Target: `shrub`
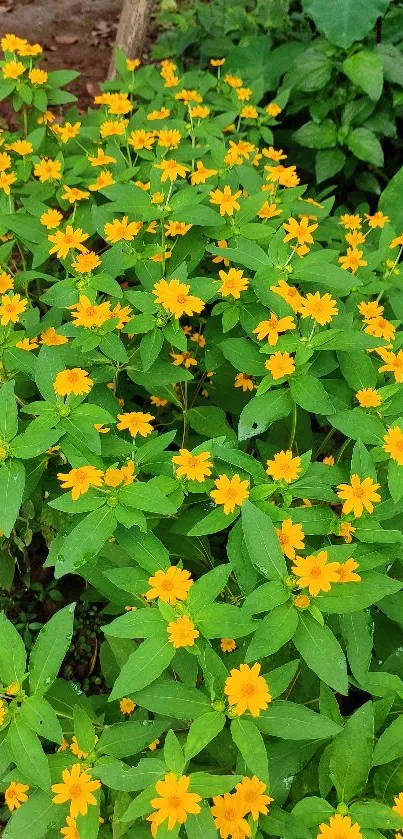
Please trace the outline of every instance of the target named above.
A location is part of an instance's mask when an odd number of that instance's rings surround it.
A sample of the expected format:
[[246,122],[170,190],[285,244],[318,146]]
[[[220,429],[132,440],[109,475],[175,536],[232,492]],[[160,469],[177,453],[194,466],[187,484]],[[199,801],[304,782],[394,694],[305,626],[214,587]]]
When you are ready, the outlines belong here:
[[56,579],[78,574],[87,586],[83,596],[102,612],[104,637],[99,658],[105,688],[94,697],[57,675],[72,639],[74,603],[65,605],[40,630],[28,658],[21,634],[3,612],[0,620],[1,782],[9,817],[4,839],[146,837],[255,837],[375,839],[403,827],[400,636],[403,463],[401,287],[402,219],[394,182],[386,189],[377,213],[332,213],[332,198],[319,203],[307,195],[295,168],[272,143],[276,108],[259,106],[260,94],[220,69],[182,73],[172,62],[142,68],[118,55],[120,81],[109,84],[86,115],[72,108],[59,123],[47,107],[68,97],[60,88],[72,74],[39,72],[30,62],[40,48],[6,35],[2,73],[9,86],[8,98],[22,117],[20,131],[3,131],[0,158],[1,261],[0,520],[5,578],[16,556],[22,579],[32,537],[42,535]]
[[241,74],[247,84],[254,82],[262,93],[278,94],[284,108],[279,139],[310,183],[324,186],[330,192],[337,191],[339,201],[348,201],[354,208],[360,200],[380,194],[385,181],[395,173],[401,162],[399,127],[401,117],[403,74],[402,37],[403,12],[400,2],[343,0],[336,5],[326,0],[304,0],[300,3],[276,2],[227,3],[223,0],[214,0],[208,4],[190,0],[178,6],[162,2],[157,20],[163,30],[153,50],[154,57],[182,56],[185,51],[188,61],[206,66],[210,57],[225,56],[230,71]]

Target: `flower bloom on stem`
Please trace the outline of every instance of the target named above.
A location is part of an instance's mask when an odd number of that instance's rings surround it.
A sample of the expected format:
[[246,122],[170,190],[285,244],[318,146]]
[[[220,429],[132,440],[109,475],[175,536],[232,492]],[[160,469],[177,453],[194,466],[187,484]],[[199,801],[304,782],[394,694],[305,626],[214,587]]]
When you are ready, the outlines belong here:
[[359,574],[356,573],[356,569],[359,569],[359,564],[353,559],[351,558],[342,563],[339,564],[336,572],[339,578],[339,582],[343,583],[348,582],[360,582],[361,578]]
[[66,819],[66,827],[61,828],[60,832],[62,836],[66,839],[80,839],[80,838],[76,824],[76,820],[68,815]]
[[221,216],[227,215],[232,216],[234,211],[240,210],[240,206],[237,200],[241,194],[241,190],[239,190],[233,194],[232,194],[230,186],[225,185],[223,190],[217,189],[210,192],[210,203],[219,206]]
[[118,421],[117,428],[120,430],[128,430],[131,436],[134,437],[138,434],[141,436],[145,437],[152,433],[153,429],[151,422],[154,421],[155,417],[149,413],[139,412],[127,412],[117,416]]
[[243,839],[251,836],[251,828],[245,818],[247,811],[244,803],[240,796],[236,794],[225,793],[223,796],[217,796],[213,797],[213,805],[211,808],[211,812],[214,818],[214,822],[216,827],[219,832],[221,839],[228,839],[228,837],[239,839]]
[[145,594],[146,599],[150,600],[158,598],[167,603],[173,605],[180,601],[186,600],[190,589],[193,584],[191,577],[190,572],[175,566],[170,566],[167,570],[158,569],[154,575],[150,577],[148,581],[150,588]]
[[191,316],[195,313],[200,313],[204,308],[204,303],[200,298],[189,294],[190,286],[175,279],[168,281],[163,279],[156,283],[152,291],[156,298],[155,302],[163,306],[163,308],[172,314],[178,319],[185,314]]
[[230,638],[222,638],[220,641],[220,646],[222,651],[227,653],[232,652],[236,649],[236,643],[234,639]]
[[365,267],[368,263],[363,258],[363,251],[353,248],[349,247],[346,254],[341,256],[338,260],[342,268],[346,270],[350,269],[353,274],[357,271],[359,267]]
[[212,463],[209,452],[202,452],[198,454],[194,454],[186,449],[180,449],[179,454],[172,456],[172,462],[177,466],[176,471],[177,477],[184,477],[188,480],[192,480],[202,482],[211,474],[213,464]]
[[89,377],[89,375],[87,371],[81,368],[73,368],[58,372],[54,380],[53,385],[56,394],[61,397],[71,395],[84,395],[90,392],[93,382]]
[[152,799],[150,803],[155,812],[148,818],[151,823],[152,835],[155,836],[158,828],[163,822],[167,821],[167,829],[172,831],[176,824],[180,825],[185,823],[189,814],[198,814],[201,810],[199,803],[202,800],[199,794],[189,792],[190,777],[184,776],[176,776],[173,772],[169,772],[162,780],[157,781],[155,788],[159,797]]
[[240,664],[239,669],[232,669],[225,683],[224,692],[233,711],[236,716],[240,716],[249,710],[253,717],[258,717],[261,711],[266,709],[268,705],[272,700],[267,682],[260,674],[260,663],[256,663],[251,667],[247,664]]
[[194,646],[195,640],[199,637],[199,633],[191,619],[187,615],[180,616],[176,621],[168,622],[167,631],[169,640],[175,649],[186,647]]
[[310,317],[318,324],[323,325],[330,323],[334,316],[338,314],[336,302],[327,292],[322,297],[319,292],[315,292],[314,294],[308,293],[305,298],[301,298],[300,307],[301,315],[303,319]]
[[276,481],[284,480],[287,484],[295,481],[298,477],[301,471],[301,462],[298,456],[294,457],[291,450],[277,452],[271,460],[267,460],[267,464],[266,473]]
[[384,443],[383,448],[399,466],[403,466],[403,430],[398,426],[388,427],[386,435],[383,437]]
[[215,489],[209,493],[217,505],[223,505],[224,513],[227,514],[233,513],[237,505],[242,506],[243,502],[249,497],[249,482],[246,480],[241,481],[239,475],[235,474],[231,479],[226,475],[220,475],[215,481]]
[[285,280],[279,280],[278,285],[270,287],[270,290],[275,293],[288,303],[295,313],[301,312],[302,296],[296,287],[288,284]]
[[313,231],[317,229],[318,224],[309,224],[309,219],[305,216],[299,221],[292,217],[282,225],[287,234],[284,237],[284,242],[288,242],[295,239],[298,244],[312,244],[314,241],[312,234]]
[[74,501],[87,492],[90,487],[101,487],[103,482],[103,472],[92,465],[88,465],[72,469],[69,473],[58,473],[57,477],[61,484],[62,489],[71,489],[72,500]]
[[258,821],[260,815],[268,815],[268,806],[274,799],[266,794],[267,785],[257,777],[253,776],[252,778],[244,777],[242,781],[235,786],[236,792],[246,809],[246,813],[250,813],[254,821]]
[[258,340],[263,340],[267,337],[270,346],[276,346],[280,333],[296,329],[295,322],[291,316],[287,316],[280,318],[271,312],[269,320],[261,321],[253,331],[253,333],[257,335]]
[[382,497],[376,492],[381,486],[374,482],[372,478],[368,477],[361,481],[359,477],[355,474],[351,476],[350,483],[338,485],[337,490],[337,494],[340,499],[344,501],[342,511],[346,515],[353,513],[354,517],[358,518],[362,516],[364,509],[371,514],[374,508],[373,504],[379,502]]
[[381,395],[373,388],[363,388],[355,394],[356,398],[359,403],[360,407],[367,408],[375,408],[380,406],[382,401]]
[[359,825],[351,821],[350,817],[337,813],[330,818],[329,824],[323,823],[319,825],[319,833],[316,839],[363,839]]
[[2,296],[0,304],[0,315],[1,319],[0,322],[2,326],[6,326],[9,323],[19,323],[20,315],[26,310],[28,300],[21,298],[19,294],[7,294]]
[[119,705],[121,711],[124,715],[129,716],[132,714],[136,707],[136,704],[129,698],[125,697],[120,700]]
[[274,380],[277,380],[293,374],[295,369],[294,357],[287,352],[276,351],[265,363],[265,367],[271,374]]
[[6,804],[9,810],[19,809],[23,803],[25,803],[28,799],[27,793],[29,789],[29,786],[15,781],[11,781],[4,794]]
[[403,384],[403,350],[399,350],[396,354],[392,352],[386,352],[384,357],[385,364],[379,368],[379,372],[389,372],[393,373],[396,383]]
[[56,253],[57,257],[62,259],[66,258],[71,249],[78,250],[82,253],[87,250],[85,246],[81,244],[89,238],[89,234],[83,232],[81,228],[73,229],[72,225],[67,225],[65,231],[59,230],[54,234],[49,234],[48,239],[53,245],[49,252],[51,254]]
[[330,590],[332,582],[339,582],[337,571],[339,562],[327,563],[328,556],[327,551],[321,551],[316,555],[310,555],[306,557],[296,557],[295,562],[291,570],[299,578],[298,583],[301,588],[308,588],[309,592],[312,596],[316,596],[322,591],[326,592]]
[[244,277],[242,269],[230,268],[228,272],[221,270],[219,272],[219,276],[221,280],[221,285],[218,290],[224,297],[231,296],[236,299],[239,299],[242,291],[245,291],[248,287],[249,283],[248,279]]
[[253,379],[248,375],[244,373],[239,373],[235,375],[234,386],[236,388],[242,388],[242,392],[253,391],[254,387]]
[[291,518],[283,520],[280,530],[276,527],[276,531],[283,554],[290,560],[294,560],[296,555],[296,550],[304,550],[305,547],[304,543],[305,535],[301,525],[298,523],[293,523]]
[[58,804],[64,804],[70,801],[70,817],[75,818],[80,814],[86,816],[89,805],[96,805],[96,799],[93,793],[102,787],[98,780],[92,780],[89,771],[82,771],[81,764],[74,764],[70,770],[66,768],[62,773],[62,783],[52,784],[52,790],[56,795],[53,799],[53,803]]
[[352,526],[349,522],[341,522],[339,526],[339,536],[344,539],[345,542],[349,544],[352,542],[353,536],[354,531],[355,532],[356,528]]

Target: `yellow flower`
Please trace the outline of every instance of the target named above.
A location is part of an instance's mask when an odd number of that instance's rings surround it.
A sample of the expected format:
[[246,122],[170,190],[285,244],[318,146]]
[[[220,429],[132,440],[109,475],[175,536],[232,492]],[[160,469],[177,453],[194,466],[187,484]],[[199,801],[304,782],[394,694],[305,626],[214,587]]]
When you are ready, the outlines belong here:
[[366,214],[365,212],[365,217],[368,221],[369,227],[372,228],[382,228],[391,220],[388,216],[384,214],[380,211],[378,211],[373,214]]
[[339,529],[339,537],[343,538],[346,543],[352,543],[353,534],[356,529],[348,522],[340,522]]
[[85,759],[88,757],[88,753],[81,749],[78,743],[76,736],[72,736],[72,741],[69,748],[70,748],[71,752],[79,759]]
[[297,313],[301,311],[302,298],[297,288],[288,284],[285,280],[279,280],[277,286],[271,286],[270,289],[288,303],[295,313]]
[[189,647],[194,646],[195,640],[199,637],[199,633],[192,620],[191,621],[187,615],[180,616],[176,621],[168,622],[167,630],[170,643],[177,649],[184,647]]
[[58,334],[54,327],[48,327],[41,335],[41,342],[46,346],[59,346],[64,344],[68,342],[68,338],[66,336]]
[[10,188],[12,184],[16,181],[16,174],[13,172],[8,173],[4,172],[0,172],[0,189],[3,190],[6,195],[10,195]]
[[76,272],[81,274],[85,273],[89,273],[100,265],[101,265],[101,259],[94,251],[88,251],[77,255],[75,259],[72,263],[72,267]]
[[61,177],[61,163],[59,160],[55,160],[48,158],[41,158],[39,163],[36,164],[34,168],[34,175],[39,178],[40,182],[43,183],[52,180],[59,180]]
[[336,301],[327,293],[321,296],[319,292],[315,292],[314,294],[310,293],[307,294],[306,298],[301,298],[300,306],[300,310],[302,318],[310,317],[316,322],[322,325],[329,323],[338,312]]
[[269,203],[267,200],[262,206],[258,213],[258,218],[263,219],[270,219],[275,217],[281,214],[282,210],[274,203]]
[[13,34],[7,34],[2,37],[0,42],[1,48],[4,52],[18,52],[21,47],[26,41]]
[[231,296],[236,299],[240,299],[241,292],[248,288],[249,282],[247,278],[243,274],[243,270],[241,269],[230,268],[227,272],[223,270],[218,271],[222,283],[218,291],[225,297]]
[[180,825],[185,823],[189,814],[198,814],[200,810],[199,802],[201,801],[201,797],[197,794],[188,792],[190,778],[186,776],[176,776],[173,772],[169,772],[162,780],[157,781],[155,788],[159,797],[152,799],[150,803],[155,812],[148,818],[151,822],[154,837],[158,828],[163,822],[167,821],[167,829],[172,831],[176,824]]
[[71,495],[73,501],[77,500],[80,496],[88,491],[90,487],[94,487],[98,488],[102,486],[103,478],[103,472],[92,465],[88,465],[72,469],[69,473],[58,473],[57,477],[61,484],[62,489],[71,489]]
[[227,793],[222,796],[217,796],[213,797],[213,805],[211,808],[211,812],[214,818],[214,822],[219,834],[222,839],[229,837],[232,839],[244,839],[251,836],[251,829],[245,818],[247,811],[241,797],[236,794]]
[[82,771],[81,765],[77,763],[72,766],[71,770],[65,768],[62,773],[62,782],[57,784],[52,784],[52,791],[57,794],[53,799],[53,803],[58,804],[64,804],[70,801],[70,817],[75,818],[80,814],[84,816],[87,814],[88,806],[97,804],[96,799],[92,793],[99,789],[101,785],[98,780],[92,780],[89,771]]
[[305,244],[311,244],[314,240],[311,232],[317,229],[318,224],[313,224],[309,225],[309,218],[305,216],[298,221],[292,217],[282,225],[287,235],[284,238],[284,242],[288,242],[295,239],[300,245]]
[[232,195],[230,186],[225,185],[223,190],[217,189],[210,192],[210,203],[220,206],[220,215],[227,215],[232,216],[234,211],[240,210],[240,206],[237,200],[241,194],[241,190],[239,190]]
[[333,455],[330,455],[323,457],[323,464],[330,466],[332,466],[335,464],[335,460]]
[[186,369],[188,369],[192,366],[197,366],[197,362],[188,351],[180,353],[170,353],[171,357],[173,358],[173,362],[172,362],[174,366],[178,366],[183,363]]
[[120,136],[124,135],[128,124],[128,120],[106,120],[101,124],[100,129],[100,134],[103,140],[104,139],[111,136]]
[[365,408],[378,407],[381,405],[382,399],[379,393],[375,389],[371,388],[363,388],[355,394],[360,406]]
[[384,438],[384,444],[383,448],[399,466],[403,466],[403,431],[398,425],[387,428],[387,432]]
[[48,236],[48,239],[53,245],[49,252],[51,254],[55,252],[58,258],[65,258],[71,249],[79,250],[82,253],[88,249],[81,244],[89,238],[89,234],[83,232],[80,228],[74,229],[71,225],[67,225],[65,231],[59,230],[55,233]]
[[16,80],[23,74],[25,70],[25,66],[22,62],[14,61],[9,61],[3,65],[2,70],[2,74],[4,79]]
[[160,743],[160,740],[157,738],[148,745],[148,749],[151,751],[155,751]]
[[93,192],[103,189],[114,184],[115,182],[112,174],[109,170],[105,169],[100,172],[94,183],[88,185],[88,189]]
[[352,512],[355,518],[361,517],[365,509],[369,514],[373,512],[373,504],[379,502],[381,499],[380,495],[376,492],[381,486],[374,482],[372,478],[368,477],[361,481],[358,475],[352,475],[349,484],[342,484],[337,487],[337,494],[340,499],[344,501],[342,512],[346,515]]
[[133,59],[128,59],[130,58],[126,59],[126,67],[129,71],[133,71],[139,67],[141,63],[140,59],[137,58]]
[[316,839],[363,839],[360,829],[358,824],[352,822],[349,816],[344,816],[337,813],[330,818],[329,825],[324,823],[319,825],[319,833]]
[[386,341],[393,341],[395,336],[396,327],[381,315],[367,320],[365,328],[365,332],[377,338],[382,338]]
[[191,108],[190,107],[189,112],[192,118],[203,118],[207,117],[210,113],[210,108],[207,106],[201,105],[197,105]]
[[94,304],[85,296],[80,296],[78,303],[71,307],[72,311],[72,319],[75,326],[80,326],[88,328],[96,327],[97,328],[101,327],[106,321],[110,319],[111,314],[110,309],[110,301],[104,302],[98,305]]
[[371,320],[375,318],[380,317],[383,313],[384,307],[379,304],[375,299],[374,301],[362,302],[358,304],[358,310],[365,320]]
[[61,828],[60,832],[62,836],[66,839],[80,839],[76,824],[76,820],[71,817],[72,816],[67,815],[66,820],[66,827]]
[[150,395],[150,400],[151,404],[157,407],[164,408],[168,404],[168,400],[165,399],[154,395],[152,395],[151,397]]
[[70,139],[74,139],[79,133],[81,125],[81,122],[77,122],[74,124],[69,123],[71,122],[66,122],[63,126],[58,126],[53,129],[63,144],[67,143]]
[[345,214],[341,216],[339,223],[346,229],[352,230],[356,230],[360,228],[362,224],[362,219],[360,215],[356,214],[355,215],[351,214]]
[[48,73],[41,69],[37,68],[33,68],[28,72],[28,76],[31,83],[35,85],[41,85],[45,84],[48,78]]
[[277,150],[272,146],[267,147],[269,148],[264,148],[262,151],[263,156],[269,159],[277,162],[288,157],[285,155],[282,148]]
[[33,148],[32,143],[24,139],[19,139],[12,143],[8,148],[14,151],[21,156],[24,156],[33,152]]
[[257,119],[258,117],[258,113],[257,108],[251,105],[248,105],[243,107],[240,112],[240,117],[246,119]]
[[0,275],[0,294],[2,295],[13,288],[13,279],[11,275],[3,271]]
[[120,709],[123,714],[128,716],[132,714],[136,707],[136,705],[130,698],[124,697],[124,698],[120,700],[119,705]]
[[254,387],[253,379],[245,373],[239,373],[235,375],[234,386],[236,388],[242,388],[242,392],[253,391]]
[[276,380],[294,374],[295,369],[294,357],[287,352],[276,351],[270,358],[266,360],[265,365],[266,369],[270,372],[274,380]]
[[394,805],[392,809],[402,817],[403,817],[403,794],[401,791],[394,799]]
[[105,240],[113,244],[123,240],[126,241],[132,241],[139,232],[142,226],[142,222],[135,221],[128,223],[128,216],[123,216],[122,220],[115,219],[111,222],[106,223],[104,227]]
[[209,62],[212,67],[221,67],[225,63],[225,59],[223,58],[221,59],[210,59],[210,62]]
[[189,169],[189,167],[172,159],[167,160],[163,160],[158,164],[154,164],[155,168],[162,170],[161,181],[164,182],[169,179],[172,183],[176,181],[178,177],[182,178],[186,178],[186,173]]
[[181,137],[179,130],[175,129],[165,129],[157,132],[158,140],[158,146],[171,149],[176,149],[180,145]]
[[246,479],[242,481],[237,473],[230,479],[227,475],[223,474],[218,477],[215,481],[215,489],[209,493],[217,505],[223,505],[224,513],[227,515],[234,512],[236,506],[241,506],[249,495],[249,483]]
[[259,341],[267,337],[270,346],[275,346],[278,341],[279,334],[296,328],[294,320],[290,315],[279,319],[274,313],[270,312],[270,320],[261,321],[253,331],[253,333],[257,335]]
[[225,683],[224,692],[228,699],[229,705],[233,707],[233,712],[238,716],[243,715],[248,709],[253,717],[258,717],[261,711],[266,709],[268,705],[272,700],[267,682],[260,674],[260,664],[256,663],[251,667],[246,664],[240,664],[239,669],[232,669]]
[[62,199],[67,201],[72,204],[80,200],[86,200],[89,196],[89,192],[78,188],[77,187],[71,188],[66,184],[64,187],[64,192],[61,197]]
[[189,316],[202,311],[204,307],[204,302],[199,298],[189,294],[190,286],[182,283],[178,280],[174,279],[167,281],[163,279],[156,283],[152,291],[156,298],[155,302],[160,304],[168,311],[178,318],[185,314]]
[[294,600],[294,604],[297,608],[301,610],[305,610],[309,607],[311,603],[311,599],[306,595],[302,594],[296,596]]
[[144,596],[149,600],[158,598],[167,603],[174,605],[178,601],[182,601],[186,600],[189,590],[193,584],[190,573],[186,570],[182,570],[177,566],[171,566],[165,571],[160,569],[156,571],[155,575],[150,577],[148,581],[150,588]]
[[21,56],[34,57],[42,54],[43,50],[42,46],[39,44],[30,44],[24,39],[23,39],[18,51]]
[[280,114],[282,109],[280,107],[277,103],[273,102],[268,104],[265,109],[267,114],[271,117],[276,117]]
[[384,359],[386,362],[383,366],[379,368],[379,372],[390,372],[394,374],[395,380],[398,383],[403,383],[403,350],[399,350],[397,354],[391,352],[387,352]]
[[298,456],[294,457],[291,450],[281,451],[275,454],[272,460],[267,460],[267,464],[266,473],[276,481],[282,480],[288,483],[295,481],[299,476],[301,469],[301,462]]
[[295,557],[295,563],[290,570],[299,578],[298,583],[301,588],[308,588],[309,592],[312,596],[318,595],[320,591],[329,591],[331,587],[331,583],[339,581],[337,571],[339,564],[338,562],[328,563],[327,560],[328,556],[327,551],[321,551],[316,555],[310,555],[306,557]]
[[10,811],[21,808],[21,804],[25,803],[28,799],[27,792],[29,789],[28,785],[12,781],[4,792],[6,805]]
[[88,372],[81,368],[65,369],[57,374],[54,380],[53,385],[55,392],[58,396],[75,395],[83,395],[89,393],[94,382],[89,377]]
[[338,568],[336,570],[338,577],[338,581],[342,583],[349,582],[360,582],[361,578],[359,574],[355,573],[357,568],[359,567],[358,563],[354,561],[355,560],[351,558],[342,563],[338,564]]
[[399,247],[403,247],[403,233],[397,237],[393,239],[389,246],[390,249],[392,249],[399,246]]
[[363,258],[363,251],[354,248],[348,247],[346,255],[342,255],[338,260],[344,270],[350,269],[352,273],[356,273],[359,267],[364,267],[368,264]]
[[53,123],[55,119],[55,115],[50,111],[47,110],[39,115],[36,120],[38,124],[42,124],[47,125]]
[[40,215],[40,223],[48,229],[52,229],[57,228],[60,224],[63,218],[62,213],[55,209],[50,209]]
[[2,172],[11,167],[11,158],[9,154],[5,152],[1,152],[0,155],[0,171]]
[[207,179],[217,174],[217,170],[205,167],[202,161],[198,160],[196,164],[196,169],[192,173],[190,177],[191,184],[194,185],[204,184]]
[[16,347],[25,351],[30,351],[38,349],[38,343],[37,338],[30,339],[26,337],[16,343]]
[[230,86],[235,89],[242,87],[243,82],[241,78],[233,75],[231,74],[226,74],[225,78],[224,76],[224,81]]
[[7,294],[1,297],[0,308],[0,314],[1,318],[0,322],[3,327],[10,323],[15,323],[19,322],[20,316],[26,309],[28,301],[25,299],[21,299],[20,294]]
[[304,543],[305,535],[301,525],[298,523],[293,524],[292,519],[284,519],[280,529],[275,528],[283,554],[290,560],[294,560],[296,555],[296,550],[304,550],[305,546]]
[[171,237],[178,236],[184,236],[191,228],[193,224],[187,224],[184,222],[173,221],[169,221],[165,226],[165,231],[166,235]]
[[109,164],[116,163],[116,158],[106,154],[102,148],[98,146],[96,156],[88,156],[88,160],[89,160],[92,167],[105,166]]
[[128,430],[132,437],[134,437],[138,434],[144,437],[148,436],[153,430],[151,423],[155,418],[154,416],[148,413],[138,412],[128,412],[118,415],[117,419],[119,420],[117,427],[120,430]]
[[183,89],[174,95],[177,101],[182,101],[187,104],[191,102],[201,103],[202,99],[201,95],[195,90]]
[[211,473],[213,464],[212,463],[209,452],[203,452],[194,455],[187,449],[181,448],[178,455],[172,456],[172,462],[177,466],[176,473],[178,477],[184,477],[188,480],[193,480],[199,482],[203,482]]
[[365,244],[366,238],[364,234],[360,231],[353,231],[345,235],[346,240],[350,246],[354,249],[359,245]]
[[236,648],[236,643],[234,639],[230,638],[222,638],[220,642],[220,646],[222,651],[225,652],[233,652]]
[[150,151],[155,141],[154,131],[147,131],[143,129],[136,129],[131,132],[128,139],[128,142],[136,151],[145,149]]
[[260,815],[268,815],[268,806],[274,799],[265,794],[267,787],[265,783],[255,776],[251,778],[244,777],[242,781],[237,784],[235,788],[239,797],[246,809],[246,813],[250,813],[254,821],[258,821]]
[[165,107],[160,108],[162,109],[152,111],[147,115],[146,119],[149,121],[159,120],[166,119],[170,116],[171,110]]
[[132,104],[125,93],[117,92],[119,93],[109,93],[104,95],[108,97],[106,102],[107,106],[108,113],[112,115],[123,115],[129,113],[133,108]]

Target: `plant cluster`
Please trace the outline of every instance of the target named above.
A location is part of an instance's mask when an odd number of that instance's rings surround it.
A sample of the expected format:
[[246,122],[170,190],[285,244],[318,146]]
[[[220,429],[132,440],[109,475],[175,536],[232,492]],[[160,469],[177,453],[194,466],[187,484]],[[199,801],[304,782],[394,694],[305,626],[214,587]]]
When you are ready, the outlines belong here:
[[0,72],[22,124],[17,131],[2,130],[0,156],[0,456],[1,554],[22,561],[32,536],[44,538],[55,579],[78,574],[103,617],[99,660],[106,691],[91,696],[58,675],[72,638],[74,603],[63,607],[41,628],[28,656],[22,635],[3,612],[0,617],[0,784],[4,794],[4,839],[142,839],[278,837],[290,839],[388,839],[403,830],[401,627],[402,623],[403,355],[401,268],[403,225],[394,181],[385,189],[377,211],[347,213],[309,196],[295,166],[276,142],[278,102],[262,103],[262,90],[227,69],[223,57],[212,59],[210,70],[183,72],[172,60],[150,67],[117,55],[119,81],[108,83],[86,115],[71,108],[60,122],[48,105],[66,101],[69,72],[48,73],[37,66],[42,48],[7,34]]
[[161,3],[157,20],[163,31],[153,50],[155,58],[187,56],[188,61],[205,67],[211,57],[225,56],[230,71],[241,74],[247,84],[254,82],[261,94],[275,91],[283,108],[280,140],[308,181],[331,193],[337,191],[339,200],[356,207],[358,202],[379,196],[385,183],[400,168],[401,154],[400,125],[403,100],[403,56],[402,51],[403,7],[399,0],[341,0],[336,6],[328,0],[304,0],[300,2],[252,0],[249,4],[214,0],[208,4],[192,0],[176,5],[170,1]]

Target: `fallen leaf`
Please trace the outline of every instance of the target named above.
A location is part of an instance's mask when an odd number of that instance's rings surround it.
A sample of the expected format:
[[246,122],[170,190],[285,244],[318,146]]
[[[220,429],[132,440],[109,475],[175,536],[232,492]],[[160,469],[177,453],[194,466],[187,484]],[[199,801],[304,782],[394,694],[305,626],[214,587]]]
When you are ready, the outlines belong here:
[[58,44],[67,45],[71,45],[77,42],[78,41],[78,37],[73,35],[57,35],[59,36],[55,36],[55,40]]

